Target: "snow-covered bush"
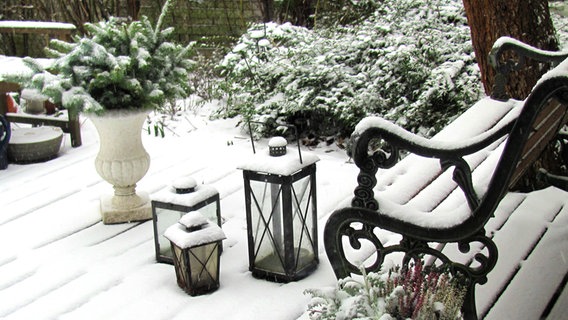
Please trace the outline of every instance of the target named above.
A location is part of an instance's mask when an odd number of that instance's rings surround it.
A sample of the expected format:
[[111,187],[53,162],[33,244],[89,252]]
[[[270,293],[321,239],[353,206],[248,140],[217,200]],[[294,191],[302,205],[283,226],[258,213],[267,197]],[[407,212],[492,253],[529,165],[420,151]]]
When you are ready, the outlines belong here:
[[224,81],[221,86],[226,94],[228,103],[226,111],[228,116],[241,114],[247,119],[278,124],[280,122],[295,123],[303,131],[310,129],[321,135],[348,134],[362,117],[369,115],[380,115],[395,122],[414,132],[430,135],[445,126],[448,122],[478,99],[481,92],[478,69],[475,60],[461,0],[384,0],[369,18],[355,25],[341,26],[311,30],[289,24],[266,23],[253,25],[220,64]]
[[308,306],[308,316],[313,320],[374,319],[386,320],[405,319],[437,320],[442,319],[463,319],[460,311],[465,293],[465,287],[456,278],[452,278],[449,273],[435,270],[425,270],[421,261],[403,271],[398,268],[386,268],[377,273],[364,274],[362,282],[349,277],[345,278],[338,281],[336,288],[322,289],[310,289],[305,292],[313,297]]
[[105,110],[128,109],[157,109],[166,101],[188,96],[190,92],[189,83],[189,71],[195,63],[188,58],[193,48],[193,42],[185,47],[170,41],[174,28],[162,28],[163,20],[173,2],[167,0],[155,28],[146,16],[142,16],[140,20],[128,22],[121,19],[112,17],[107,21],[84,25],[89,34],[81,38],[77,37],[73,44],[57,40],[51,40],[52,49],[47,49],[51,55],[57,58],[47,73],[40,64],[30,58],[24,61],[37,73],[30,79],[19,79],[25,87],[29,86],[49,97],[56,103],[70,109],[101,114]]

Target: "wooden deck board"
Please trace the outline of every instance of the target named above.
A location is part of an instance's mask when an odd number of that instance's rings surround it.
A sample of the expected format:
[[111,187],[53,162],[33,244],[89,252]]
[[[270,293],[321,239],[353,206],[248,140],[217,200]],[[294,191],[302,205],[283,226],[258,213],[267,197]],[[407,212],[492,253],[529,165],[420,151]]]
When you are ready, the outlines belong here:
[[[333,285],[335,280],[320,240],[320,265],[315,274],[301,281],[285,285],[254,279],[248,270],[242,172],[236,169],[236,160],[251,152],[247,141],[235,140],[234,146],[226,146],[227,137],[211,135],[209,131],[192,133],[193,139],[167,139],[151,145],[148,151],[152,156],[151,169],[137,187],[152,194],[169,184],[177,176],[191,175],[199,182],[211,184],[220,191],[222,215],[225,219],[227,238],[221,262],[221,289],[209,296],[191,298],[176,286],[173,266],[154,263],[152,222],[106,225],[100,222],[99,195],[113,189],[94,172],[93,164],[97,149],[96,136],[87,122],[83,137],[84,145],[77,150],[65,145],[60,157],[47,163],[13,167],[0,173],[0,179],[11,183],[0,183],[0,318],[17,319],[55,318],[62,319],[124,319],[128,318],[151,319],[194,318],[199,314],[207,314],[208,299],[216,299],[223,307],[215,311],[218,319],[253,319],[258,314],[273,314],[271,308],[282,314],[289,314],[289,308],[299,315],[304,311],[308,299],[301,294],[304,289]],[[322,160],[318,164],[318,221],[320,237],[327,218],[332,211],[349,203],[356,181],[357,169],[343,153],[315,150]],[[538,223],[531,222],[544,216],[527,211],[529,225],[539,231],[565,226],[566,205],[552,224],[549,217]],[[517,308],[517,302],[506,297],[515,285],[525,290],[535,285],[531,282],[512,281],[490,313]],[[502,212],[523,210],[526,195],[512,193],[502,205]],[[547,254],[549,240],[546,234],[526,260],[516,277],[530,271],[529,264],[533,255]],[[548,194],[554,198],[550,206],[568,200],[564,192],[556,191]],[[499,216],[490,228],[499,229],[504,222],[507,227],[511,221]],[[182,153],[178,150],[189,146],[193,149],[210,151],[198,153]],[[69,182],[64,187],[51,188],[57,179],[65,179]],[[242,286],[254,294],[242,295]],[[384,240],[393,241],[394,236],[384,235]],[[517,258],[511,265],[518,265],[522,258]],[[566,294],[562,294],[558,301],[566,301]],[[568,231],[556,232],[566,237]],[[516,256],[529,249],[521,248]],[[557,247],[565,242],[556,241]],[[78,172],[82,173],[80,177],[73,176]]]
[[[548,227],[558,214],[566,210],[564,203],[554,197],[562,197],[565,193],[556,189],[552,189],[547,192],[533,193],[516,209],[502,229],[496,233],[494,240],[499,250],[499,259],[495,268],[488,276],[488,283],[478,287],[476,291],[479,314],[484,315],[498,297],[496,306],[501,305],[512,310],[530,309],[534,312],[542,312],[550,297],[554,293],[555,287],[543,287],[538,284],[545,280],[547,273],[561,272],[563,277],[567,266],[551,264],[546,272],[526,264],[526,260],[539,259],[537,247],[543,246],[548,253],[556,255],[563,251],[556,246],[546,247],[549,245],[544,237]],[[506,299],[506,295],[501,295],[501,291],[510,292],[508,284],[515,281],[521,281],[532,300],[501,300]],[[533,275],[532,284],[530,290],[526,287],[527,281],[520,278],[527,272]],[[527,319],[539,319],[540,313],[535,318],[533,313],[518,313]],[[516,304],[517,308],[510,308],[511,304]],[[536,301],[543,297],[547,301]],[[568,248],[568,242],[563,244]],[[547,264],[547,260],[541,262]],[[519,319],[513,317],[509,319]]]
[[[557,208],[534,208],[530,210],[521,210],[518,219],[525,221],[511,222],[504,226],[510,230],[504,230],[512,233],[507,241],[514,239],[514,243],[508,243],[508,248],[515,247],[519,248],[516,252],[512,250],[505,251],[501,250],[500,259],[496,267],[497,271],[489,275],[489,282],[496,283],[501,282],[507,285],[504,291],[487,315],[486,319],[541,319],[544,311],[549,302],[568,271],[568,207],[562,205],[555,216],[551,214],[539,219],[540,214],[547,212],[554,213]],[[523,256],[523,247],[527,249],[532,246],[522,246],[523,241],[529,242],[538,241],[528,255]],[[514,277],[507,284],[504,269],[514,273]],[[539,226],[529,228],[534,232],[527,232],[527,226],[520,226],[521,223],[536,225]],[[485,296],[490,294],[480,287],[478,295]],[[568,308],[568,304],[564,304],[563,308]]]
[[[488,284],[476,286],[476,298],[478,313],[482,318],[499,320],[504,319],[540,319],[568,271],[568,201],[567,193],[555,188],[543,190],[527,194],[519,193],[508,193],[495,212],[495,217],[490,220],[486,227],[486,232],[493,234],[493,238],[499,250],[499,259],[495,268],[488,276]],[[479,252],[483,252],[484,248],[472,246],[469,252],[461,253],[454,244],[445,247],[443,252],[461,263],[471,263],[473,256]],[[374,261],[374,246],[363,246],[361,250],[350,252],[352,259],[367,260],[367,264]],[[557,309],[568,309],[563,302],[568,294],[564,294],[556,301],[552,301],[553,311],[550,315],[550,319],[564,319],[566,315],[561,313]],[[383,230],[378,233],[389,245],[399,241],[400,237]],[[401,255],[392,254],[388,259],[400,259]],[[561,318],[554,315],[561,314]]]
[[561,320],[566,318],[566,315],[568,303],[568,287],[566,286],[566,282],[563,282],[563,288],[559,288],[562,290],[559,294],[558,299],[554,301],[554,305],[549,306],[551,307],[550,312],[547,317],[547,319],[552,320]]

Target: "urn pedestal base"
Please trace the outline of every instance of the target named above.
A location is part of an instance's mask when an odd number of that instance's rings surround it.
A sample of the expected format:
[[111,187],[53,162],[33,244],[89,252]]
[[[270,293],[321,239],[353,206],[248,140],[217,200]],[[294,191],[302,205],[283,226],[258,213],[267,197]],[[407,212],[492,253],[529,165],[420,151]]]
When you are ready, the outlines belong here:
[[152,215],[151,202],[148,193],[139,191],[136,194],[127,196],[118,196],[113,194],[101,195],[101,210],[102,220],[104,224],[114,224],[148,220],[152,219]]

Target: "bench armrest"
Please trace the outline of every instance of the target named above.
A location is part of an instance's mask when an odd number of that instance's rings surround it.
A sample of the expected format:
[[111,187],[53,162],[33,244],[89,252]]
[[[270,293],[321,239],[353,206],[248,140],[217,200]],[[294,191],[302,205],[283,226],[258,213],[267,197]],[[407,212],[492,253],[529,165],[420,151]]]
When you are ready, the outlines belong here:
[[357,165],[362,164],[357,162],[374,155],[369,153],[370,147],[380,139],[383,146],[374,152],[379,154],[380,160],[376,162],[377,168],[391,168],[399,159],[399,152],[403,150],[424,157],[443,159],[461,157],[474,153],[488,146],[510,132],[522,108],[514,108],[498,125],[476,136],[461,140],[443,140],[429,139],[416,135],[393,123],[380,117],[367,117],[358,123],[352,136],[354,146],[352,155]]
[[[438,159],[442,170],[453,167],[453,179],[463,191],[469,206],[473,210],[479,206],[479,198],[474,190],[471,175],[471,169],[464,157],[475,153],[502,139],[511,131],[522,108],[514,106],[497,124],[482,131],[478,134],[464,138],[451,140],[429,139],[414,134],[380,117],[368,117],[359,122],[352,136],[353,146],[351,154],[360,171],[358,178],[359,185],[354,192],[359,196],[351,202],[353,206],[372,208],[378,208],[373,189],[377,182],[376,175],[379,169],[388,169],[395,165],[399,159],[402,151],[415,154],[424,157]],[[466,117],[472,121],[472,117]]]
[[[489,54],[489,63],[494,69],[496,73],[494,85],[491,96],[494,99],[503,101],[509,98],[505,91],[505,86],[508,78],[511,73],[523,69],[526,63],[526,57],[536,61],[546,63],[550,63],[553,68],[568,57],[568,52],[542,50],[524,43],[515,39],[508,37],[500,37],[494,44]],[[515,54],[510,55],[511,51]]]

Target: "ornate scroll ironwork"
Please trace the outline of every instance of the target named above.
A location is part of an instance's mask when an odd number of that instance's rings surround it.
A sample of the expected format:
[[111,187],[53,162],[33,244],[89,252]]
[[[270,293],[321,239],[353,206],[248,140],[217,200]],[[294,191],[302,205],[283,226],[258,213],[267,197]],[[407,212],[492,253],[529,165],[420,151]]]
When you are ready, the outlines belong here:
[[[325,242],[326,250],[334,271],[338,278],[343,278],[351,274],[362,274],[363,269],[366,273],[378,272],[388,255],[396,252],[403,253],[402,265],[407,265],[410,261],[428,257],[435,257],[453,275],[466,280],[466,293],[463,310],[467,318],[475,318],[476,313],[475,300],[475,285],[486,283],[488,273],[493,269],[497,262],[498,252],[496,245],[485,233],[484,229],[457,242],[460,252],[467,255],[471,250],[473,243],[481,244],[485,251],[474,254],[473,258],[478,264],[474,266],[455,262],[439,250],[430,246],[428,239],[419,239],[412,235],[412,227],[402,222],[370,214],[367,209],[357,208],[347,208],[337,211],[329,220],[325,230]],[[348,243],[354,251],[362,248],[362,241],[367,241],[371,243],[376,251],[374,261],[367,261],[364,267],[357,261],[351,261],[346,256],[346,249],[344,245]],[[402,239],[398,244],[383,246],[376,233],[382,229],[395,229],[402,235]],[[400,230],[410,230],[407,232],[400,232]]]

